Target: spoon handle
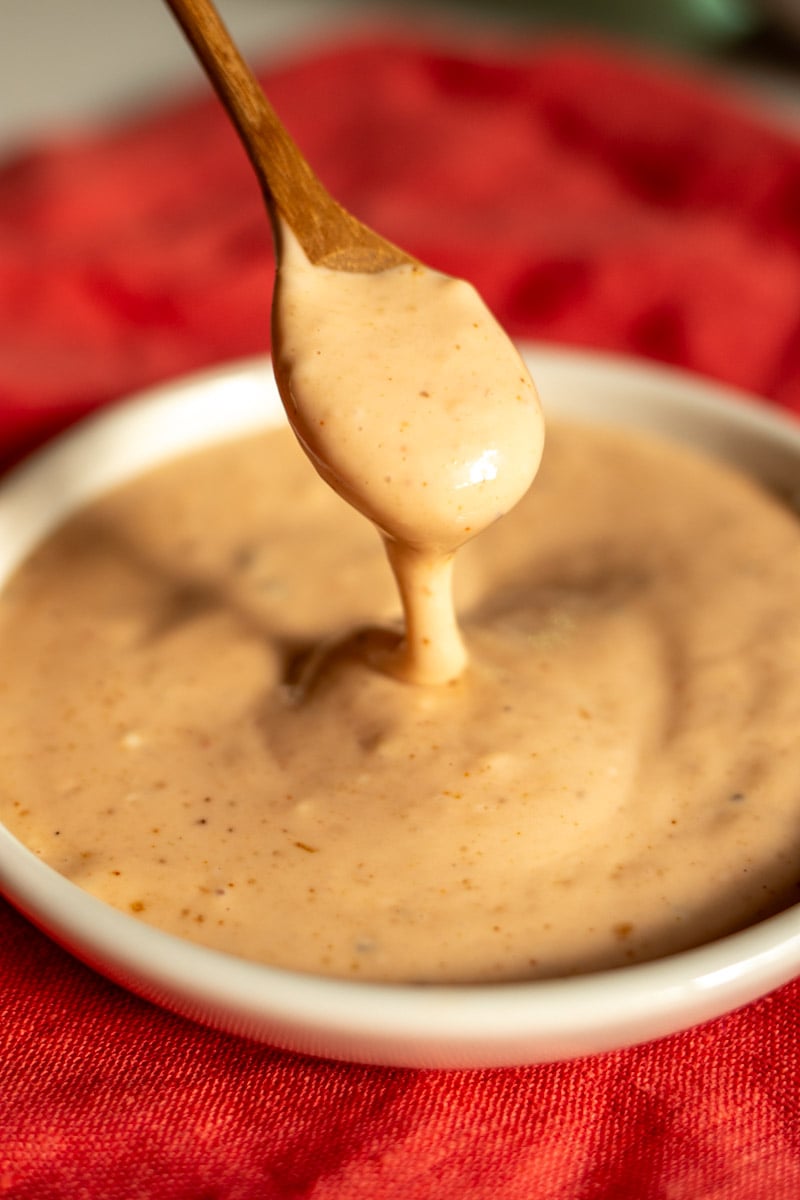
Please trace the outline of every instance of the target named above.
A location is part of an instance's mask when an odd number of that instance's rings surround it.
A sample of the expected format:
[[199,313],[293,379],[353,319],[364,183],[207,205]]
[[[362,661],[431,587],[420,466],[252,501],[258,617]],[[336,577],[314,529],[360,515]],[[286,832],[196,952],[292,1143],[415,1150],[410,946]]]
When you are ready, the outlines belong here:
[[165,0],[187,37],[237,131],[259,180],[272,222],[278,253],[280,249],[279,216],[294,233],[311,262],[343,270],[375,271],[410,261],[411,257],[356,220],[332,198],[312,170],[270,104],[219,15],[212,0]]
[[292,197],[298,189],[310,193],[310,198],[318,203],[322,187],[272,108],[249,67],[245,62],[211,0],[166,0],[198,57],[239,135],[255,170],[268,204],[287,218],[292,208]]

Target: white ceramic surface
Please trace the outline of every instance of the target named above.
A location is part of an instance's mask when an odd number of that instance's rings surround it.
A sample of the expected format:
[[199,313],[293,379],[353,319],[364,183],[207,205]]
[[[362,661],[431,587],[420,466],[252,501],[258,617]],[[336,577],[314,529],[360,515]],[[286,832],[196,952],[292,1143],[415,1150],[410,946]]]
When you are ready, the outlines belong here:
[[[48,868],[0,826],[0,889],[29,919],[84,961],[141,996],[206,1024],[299,1051],[358,1061],[414,1067],[485,1067],[562,1059],[629,1045],[681,1030],[740,1006],[800,973],[800,906],[717,942],[663,960],[566,980],[482,986],[400,986],[356,983],[305,976],[250,963],[168,936],[94,899]],[[0,488],[0,585],[34,544],[68,512],[105,489],[179,452],[281,420],[281,410],[268,362],[255,360],[200,375],[144,395],[90,420],[35,457]],[[532,346],[525,351],[548,414],[639,426],[694,443],[751,470],[788,497],[800,497],[800,426],[737,394],[674,371],[605,356]]]

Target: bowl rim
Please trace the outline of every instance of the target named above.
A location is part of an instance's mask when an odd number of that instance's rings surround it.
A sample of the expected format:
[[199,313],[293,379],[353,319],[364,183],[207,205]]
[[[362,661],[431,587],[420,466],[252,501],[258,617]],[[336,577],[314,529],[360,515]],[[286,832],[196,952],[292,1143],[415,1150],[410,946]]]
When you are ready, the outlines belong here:
[[[46,865],[0,823],[0,890],[29,920],[92,967],[145,998],[214,1027],[307,1053],[394,1066],[487,1067],[566,1058],[617,1048],[669,1034],[731,1010],[771,990],[800,971],[800,904],[716,941],[660,959],[565,978],[486,984],[385,984],[313,976],[249,961],[170,935],[96,899]],[[109,486],[181,451],[276,423],[282,412],[268,359],[262,356],[203,371],[140,393],[81,422],[12,471],[0,485],[0,587],[25,552],[68,513]],[[732,461],[750,455],[769,464],[769,483],[791,490],[800,481],[800,423],[740,391],[671,368],[609,354],[527,343],[520,346],[548,410],[578,420],[609,419],[596,400],[605,388],[616,396],[616,422],[670,433],[667,409],[682,420],[682,439],[702,445],[725,431],[723,454]],[[41,485],[56,476],[65,502],[54,515],[51,489]],[[158,455],[137,432],[161,429]],[[28,539],[15,535],[21,517],[28,522]]]

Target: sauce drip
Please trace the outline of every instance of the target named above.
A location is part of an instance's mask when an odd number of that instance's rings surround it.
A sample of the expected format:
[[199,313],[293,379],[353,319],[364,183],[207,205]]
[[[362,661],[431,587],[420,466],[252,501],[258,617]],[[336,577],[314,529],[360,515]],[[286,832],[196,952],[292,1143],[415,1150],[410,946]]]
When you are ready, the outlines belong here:
[[512,508],[530,487],[541,459],[545,428],[535,388],[516,348],[470,285],[415,263],[368,275],[313,267],[288,228],[281,229],[284,246],[273,308],[273,340],[276,377],[292,428],[319,474],[348,502],[377,525],[384,538],[405,612],[406,636],[401,646],[381,661],[395,675],[419,684],[445,683],[459,676],[467,660],[452,601],[452,567],[456,550]]

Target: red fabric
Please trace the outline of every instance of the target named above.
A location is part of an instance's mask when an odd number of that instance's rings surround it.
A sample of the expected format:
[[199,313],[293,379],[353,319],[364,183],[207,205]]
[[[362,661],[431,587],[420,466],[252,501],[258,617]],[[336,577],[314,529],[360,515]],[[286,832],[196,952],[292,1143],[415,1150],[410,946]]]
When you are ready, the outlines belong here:
[[[203,1030],[137,1000],[70,959],[5,905],[0,908],[0,1192],[16,1199],[165,1200],[491,1200],[796,1200],[800,1193],[800,1086],[797,1071],[799,984],[699,1030],[648,1046],[569,1064],[483,1072],[411,1072],[312,1061]],[[584,45],[531,44],[465,55],[379,39],[348,42],[265,75],[269,94],[333,193],[368,222],[433,265],[474,281],[512,333],[663,358],[758,392],[800,412],[800,147],[712,86],[668,68]],[[0,453],[7,461],[89,409],[151,382],[266,347],[272,263],[261,202],[242,153],[213,100],[154,114],[128,127],[34,150],[0,171]]]

